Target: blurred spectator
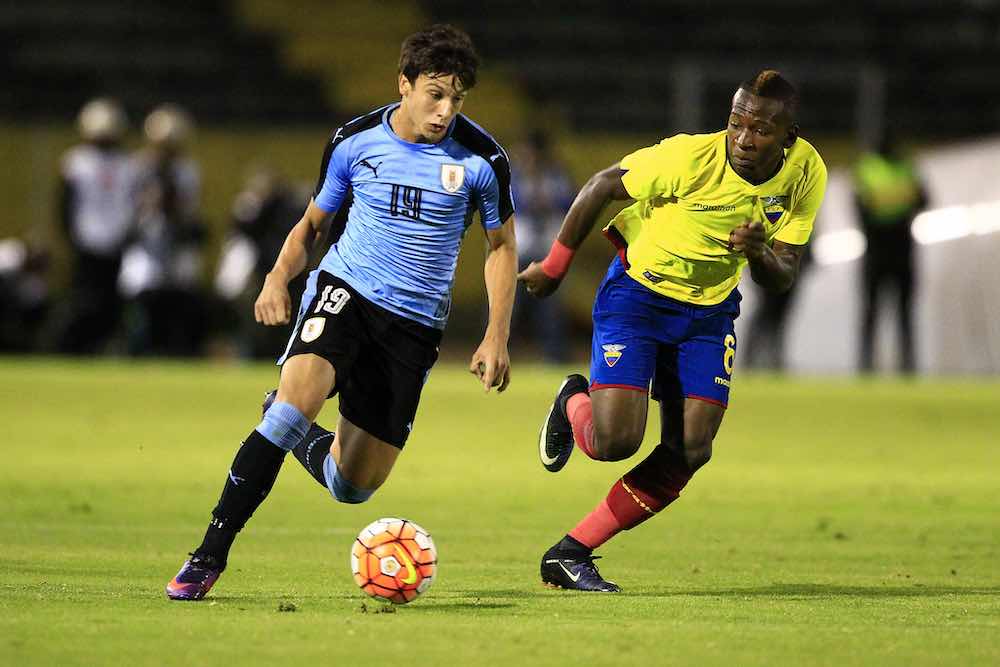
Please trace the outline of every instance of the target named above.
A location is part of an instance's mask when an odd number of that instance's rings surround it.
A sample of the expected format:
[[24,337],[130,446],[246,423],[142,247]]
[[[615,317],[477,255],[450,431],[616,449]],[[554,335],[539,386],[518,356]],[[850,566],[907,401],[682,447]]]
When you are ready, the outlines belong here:
[[[310,190],[295,188],[274,168],[258,164],[248,175],[244,188],[234,200],[232,212],[232,227],[223,247],[215,282],[215,292],[225,305],[221,310],[225,312],[227,333],[235,328],[238,347],[242,356],[257,358],[272,358],[287,342],[291,325],[283,327],[265,327],[255,322],[253,307],[265,277],[272,267],[291,228],[298,222],[310,199]],[[305,286],[306,273],[302,272],[288,286],[293,303],[298,303]]]
[[[517,155],[512,165],[512,189],[517,208],[517,243],[520,266],[525,266],[535,258],[544,256],[549,252],[548,242],[558,233],[565,214],[573,200],[576,190],[568,173],[553,154],[549,137],[542,130],[535,130],[516,151]],[[541,342],[543,360],[554,363],[565,362],[568,358],[565,308],[557,293],[546,299],[530,298],[523,285],[518,284],[514,315],[514,331],[532,331],[532,339]]]
[[863,372],[873,371],[875,337],[879,292],[885,285],[894,285],[898,299],[898,321],[900,348],[899,365],[901,372],[912,373],[915,368],[912,316],[912,296],[914,288],[913,243],[911,224],[914,218],[927,204],[926,192],[914,165],[899,149],[894,137],[887,132],[875,151],[864,154],[854,168],[855,201],[867,244],[863,270],[864,292],[863,299],[864,305],[860,343],[860,364]]
[[38,350],[41,329],[50,305],[48,274],[51,256],[45,251],[18,238],[0,239],[0,352],[30,352]]
[[[801,280],[797,280],[790,289],[782,292],[770,290],[758,289],[759,303],[748,324],[746,340],[740,347],[745,366],[752,369],[770,369],[780,372],[785,371],[785,348],[784,344],[786,325]],[[800,276],[806,271],[811,261],[809,247],[807,245],[800,262]]]
[[121,291],[130,302],[129,327],[129,352],[138,355],[191,356],[200,353],[205,331],[206,304],[201,290],[202,254],[206,233],[200,214],[200,175],[197,165],[186,153],[193,131],[193,124],[187,113],[174,105],[163,105],[150,113],[143,124],[147,144],[136,157],[137,185],[137,222],[134,237],[124,256],[120,280]]
[[122,258],[122,251],[134,219],[133,193],[134,175],[129,157],[121,145],[127,126],[126,116],[120,106],[111,99],[95,99],[85,105],[78,115],[78,127],[84,142],[68,150],[62,158],[59,211],[61,225],[65,232],[72,255],[72,282],[67,302],[57,315],[55,326],[55,345],[59,351],[74,354],[86,354],[102,350],[117,328],[121,317],[122,303],[116,285]]

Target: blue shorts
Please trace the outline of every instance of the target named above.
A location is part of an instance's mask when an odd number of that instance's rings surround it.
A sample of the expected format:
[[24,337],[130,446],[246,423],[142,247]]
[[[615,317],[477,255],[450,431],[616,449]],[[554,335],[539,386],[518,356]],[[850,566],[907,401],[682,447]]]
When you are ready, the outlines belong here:
[[591,371],[591,389],[626,388],[647,392],[653,380],[653,398],[657,399],[680,396],[699,399],[727,407],[736,346],[734,323],[739,314],[740,293],[736,289],[721,303],[711,306],[699,306],[678,301],[652,291],[627,275],[620,261],[616,256],[598,290],[594,305]]

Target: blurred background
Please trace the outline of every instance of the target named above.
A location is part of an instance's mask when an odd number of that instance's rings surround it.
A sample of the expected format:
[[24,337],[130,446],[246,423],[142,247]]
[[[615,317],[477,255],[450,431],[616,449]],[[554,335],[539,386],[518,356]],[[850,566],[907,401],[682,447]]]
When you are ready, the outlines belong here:
[[[577,188],[593,173],[634,150],[676,133],[722,130],[737,83],[767,66],[782,70],[802,92],[801,135],[817,147],[830,169],[830,183],[801,282],[789,296],[764,296],[745,278],[738,365],[797,373],[995,374],[1000,371],[1000,117],[1000,0],[872,0],[866,4],[779,0],[755,2],[673,0],[530,2],[250,0],[137,3],[120,0],[16,0],[0,5],[0,199],[0,349],[3,353],[266,359],[276,357],[289,332],[254,326],[251,306],[260,282],[311,193],[330,131],[359,114],[397,99],[396,66],[401,39],[431,22],[453,22],[471,33],[485,65],[464,110],[512,152],[521,264],[544,255]],[[595,232],[585,246],[557,299],[539,304],[519,298],[511,351],[516,361],[585,362],[589,353],[590,303],[613,249]],[[443,354],[465,358],[481,335],[486,315],[481,232],[473,231],[465,243],[456,277],[454,307]]]

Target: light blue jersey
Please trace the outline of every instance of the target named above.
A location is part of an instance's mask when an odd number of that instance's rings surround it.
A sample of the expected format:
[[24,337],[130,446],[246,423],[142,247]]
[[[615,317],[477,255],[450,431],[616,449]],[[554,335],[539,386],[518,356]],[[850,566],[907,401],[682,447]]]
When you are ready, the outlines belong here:
[[339,128],[327,146],[314,199],[317,206],[330,213],[349,205],[345,230],[320,263],[319,269],[340,277],[367,299],[394,313],[438,329],[444,329],[450,308],[450,294],[462,238],[476,210],[485,229],[499,228],[513,213],[509,162],[506,152],[490,135],[463,115],[456,116],[443,140],[435,144],[410,143],[396,136],[389,123],[390,115],[399,107],[398,103],[374,111]]

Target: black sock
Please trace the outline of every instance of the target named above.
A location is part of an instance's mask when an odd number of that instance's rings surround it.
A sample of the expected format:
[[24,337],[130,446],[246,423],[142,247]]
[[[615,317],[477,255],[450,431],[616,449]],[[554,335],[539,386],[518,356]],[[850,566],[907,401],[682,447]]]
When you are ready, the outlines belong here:
[[567,534],[560,541],[556,546],[558,551],[577,555],[584,555],[588,556],[592,554],[593,550]]
[[293,455],[318,483],[326,489],[326,483],[323,467],[325,459],[333,442],[334,432],[328,431],[319,425],[314,423],[301,443],[292,450]]
[[208,555],[217,560],[221,566],[225,567],[229,550],[235,537],[269,493],[276,479],[286,452],[269,441],[255,429],[245,440],[235,456],[218,503],[212,512],[213,518],[209,525],[202,543],[193,553],[200,555]]

